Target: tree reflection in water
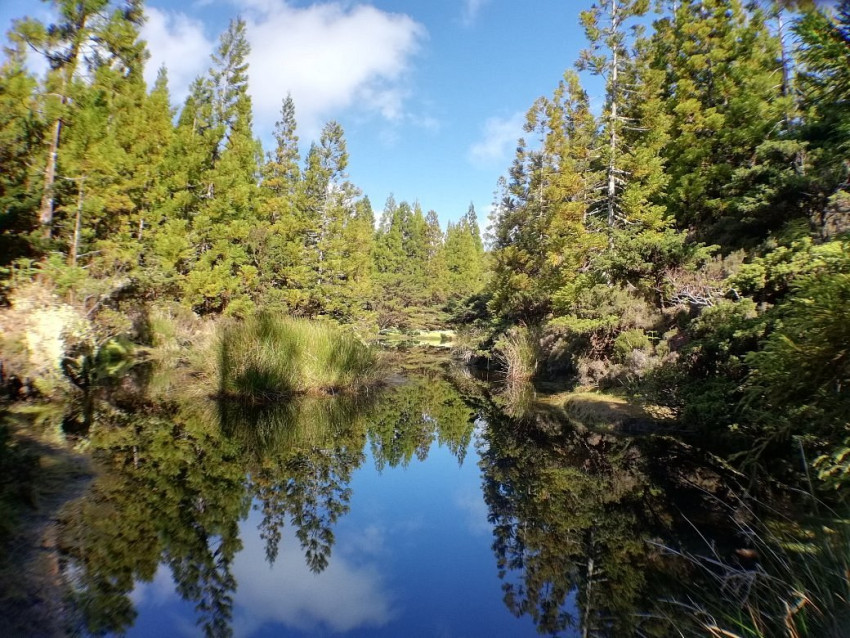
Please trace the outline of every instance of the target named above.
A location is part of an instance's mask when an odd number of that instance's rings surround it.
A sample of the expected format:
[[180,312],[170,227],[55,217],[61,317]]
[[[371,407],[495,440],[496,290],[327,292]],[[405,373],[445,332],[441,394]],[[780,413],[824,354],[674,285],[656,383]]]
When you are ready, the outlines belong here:
[[91,443],[101,470],[86,496],[65,508],[60,533],[60,546],[73,563],[79,601],[88,631],[94,634],[126,631],[134,622],[135,612],[130,597],[136,580],[151,581],[161,562],[170,568],[178,591],[184,599],[195,603],[200,625],[208,636],[228,635],[235,581],[230,571],[234,556],[241,548],[237,523],[247,512],[238,449],[234,442],[220,436],[209,412],[187,405],[167,416],[147,405],[133,415],[106,409],[97,417],[91,433]]
[[529,616],[542,634],[577,633],[583,636],[670,635],[672,626],[658,609],[658,599],[675,598],[682,580],[692,579],[692,565],[657,548],[664,545],[683,549],[694,536],[687,519],[709,510],[728,480],[698,460],[686,459],[674,442],[661,438],[632,438],[585,431],[565,422],[562,415],[538,404],[532,387],[508,387],[497,391],[465,374],[447,378],[433,373],[367,396],[304,397],[269,406],[198,400],[96,402],[89,438],[100,471],[87,496],[67,506],[61,519],[60,544],[75,577],[76,595],[88,633],[126,632],[137,617],[131,595],[138,582],[152,581],[160,565],[168,567],[180,598],[194,604],[197,620],[207,636],[231,636],[236,583],[232,563],[242,547],[238,528],[253,506],[263,515],[258,527],[270,565],[278,558],[285,525],[292,528],[311,572],[320,573],[329,565],[335,541],[334,528],[350,508],[352,475],[365,463],[367,446],[378,471],[424,460],[436,442],[463,464],[477,423],[484,425],[476,437],[483,493],[493,531],[493,548],[507,608],[516,616]]
[[165,404],[140,401],[132,410],[124,400],[122,410],[103,400],[98,403],[89,437],[100,470],[87,495],[63,510],[59,542],[75,577],[76,597],[88,632],[96,635],[125,632],[137,617],[131,596],[137,581],[152,581],[161,563],[169,568],[178,594],[195,605],[198,623],[208,637],[232,635],[233,597],[237,584],[230,569],[241,546],[237,524],[246,518],[252,503],[264,514],[259,529],[269,564],[275,562],[286,523],[294,528],[309,567],[315,574],[327,568],[334,542],[333,526],[349,510],[351,474],[364,462],[367,440],[377,468],[405,465],[415,456],[424,461],[433,442],[444,444],[461,463],[472,436],[474,413],[445,379],[431,375],[368,397],[307,397],[267,406],[187,400]]
[[[512,396],[524,396],[517,388],[480,401],[488,425],[478,442],[484,494],[494,535],[493,548],[503,586],[504,602],[515,616],[531,616],[541,633],[605,637],[634,635],[651,636],[679,635],[688,620],[676,619],[676,632],[660,602],[681,593],[681,579],[690,579],[693,565],[658,548],[702,543],[670,495],[680,496],[686,515],[708,510],[716,495],[689,480],[690,465],[666,465],[675,457],[673,441],[637,439],[588,431],[571,425],[551,411],[512,408]],[[712,475],[715,489],[723,485],[715,470],[702,470]]]

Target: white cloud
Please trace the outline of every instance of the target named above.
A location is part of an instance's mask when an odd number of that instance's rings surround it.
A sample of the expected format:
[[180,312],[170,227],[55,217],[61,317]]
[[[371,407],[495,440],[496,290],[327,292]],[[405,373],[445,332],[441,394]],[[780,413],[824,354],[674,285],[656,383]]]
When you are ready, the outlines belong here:
[[515,147],[516,142],[522,135],[526,115],[522,112],[518,112],[505,118],[495,117],[488,118],[484,124],[481,139],[470,146],[468,153],[469,160],[474,164],[481,166],[489,166],[495,164],[503,164],[509,158],[509,154]]
[[[233,569],[238,585],[235,595],[234,635],[249,636],[266,624],[281,624],[287,628],[320,633],[337,633],[386,625],[395,617],[384,579],[373,562],[369,561],[369,553],[355,563],[336,547],[327,568],[318,575],[309,571],[297,539],[291,530],[285,529],[274,569],[269,569],[262,540],[255,534],[245,533],[244,548],[236,558]],[[376,529],[364,534],[359,543],[373,546],[372,554],[380,553],[381,533]]]
[[[228,0],[246,19],[248,39],[252,50],[249,59],[249,90],[253,100],[257,133],[263,136],[270,132],[278,116],[282,99],[290,92],[294,98],[299,128],[308,139],[317,135],[324,121],[347,109],[353,109],[394,122],[406,121],[405,104],[409,94],[405,81],[414,55],[427,35],[424,27],[405,14],[389,13],[370,6],[336,1],[297,7],[284,0]],[[153,57],[148,64],[146,79],[152,84],[160,65],[167,65],[173,101],[178,104],[186,97],[191,80],[208,69],[217,38],[207,38],[203,22],[184,13],[147,8],[148,20],[142,31]],[[215,0],[199,0],[194,6],[196,11]]]
[[474,23],[478,16],[480,11],[491,0],[463,0],[463,8],[462,21],[465,26],[470,26]]
[[147,42],[151,57],[146,66],[145,79],[151,86],[160,67],[165,65],[168,71],[170,91],[173,103],[182,103],[194,78],[203,73],[209,68],[210,60],[209,56],[215,45],[214,40],[206,37],[203,23],[182,13],[161,10],[151,7],[146,8],[147,20],[142,29],[142,36]]
[[486,503],[481,497],[481,492],[468,485],[467,489],[457,491],[454,495],[454,504],[461,511],[461,515],[465,520],[466,527],[470,534],[477,536],[485,536],[492,533],[492,527],[488,520],[489,513]]
[[270,128],[277,117],[282,97],[292,93],[299,125],[309,134],[318,130],[324,120],[345,109],[353,108],[370,113],[375,113],[392,122],[403,118],[405,100],[409,97],[404,81],[413,58],[426,34],[425,29],[407,15],[388,13],[369,5],[354,5],[332,2],[301,7],[290,6],[285,0],[239,0],[238,4],[246,11],[247,30],[252,49],[250,60],[250,87],[258,123],[263,129]]

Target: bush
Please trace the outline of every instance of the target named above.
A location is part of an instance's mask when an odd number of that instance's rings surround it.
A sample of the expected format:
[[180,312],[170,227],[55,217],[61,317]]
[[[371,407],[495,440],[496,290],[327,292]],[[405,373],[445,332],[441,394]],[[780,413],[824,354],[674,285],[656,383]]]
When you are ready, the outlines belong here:
[[621,333],[617,336],[614,342],[614,358],[620,362],[625,362],[634,350],[644,351],[648,354],[652,346],[650,339],[643,330],[637,329],[632,329]]
[[847,318],[847,311],[850,306],[850,274],[839,273],[801,279],[792,296],[774,310],[778,316],[775,329],[763,343],[760,350],[751,353],[745,358],[750,370],[745,386],[745,403],[755,436],[765,440],[785,440],[792,435],[805,437],[818,449],[829,453],[847,437],[850,420],[850,393],[846,390],[850,384],[850,322]]
[[375,352],[350,333],[330,324],[300,319],[260,314],[239,323],[226,324],[220,332],[216,346],[219,389],[222,394],[255,400],[266,400],[295,393],[336,391],[361,387],[375,380],[377,373],[377,358]]

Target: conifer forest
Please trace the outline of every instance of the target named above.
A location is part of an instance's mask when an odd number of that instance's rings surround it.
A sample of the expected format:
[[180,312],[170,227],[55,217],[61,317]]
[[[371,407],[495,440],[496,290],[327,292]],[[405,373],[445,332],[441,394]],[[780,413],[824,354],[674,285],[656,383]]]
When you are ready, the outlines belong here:
[[[563,19],[580,21],[584,50],[527,110],[523,130],[487,210],[425,211],[418,201],[372,202],[350,178],[346,135],[339,121],[328,121],[313,141],[299,130],[297,101],[285,93],[273,131],[258,131],[250,90],[247,21],[234,16],[179,106],[165,66],[148,85],[144,0],[48,0],[53,21],[22,16],[9,25],[0,74],[0,545],[0,635],[125,635],[183,635],[147,620],[138,592],[164,569],[204,635],[325,635],[350,629],[334,623],[262,634],[241,605],[240,551],[258,527],[268,565],[298,547],[312,579],[345,565],[346,519],[354,527],[357,472],[372,462],[380,476],[448,453],[453,467],[472,468],[486,528],[487,569],[499,574],[493,606],[517,626],[465,628],[466,635],[841,637],[850,633],[850,0],[597,0],[582,12],[566,6]],[[402,629],[389,611],[357,635],[432,635],[413,619]],[[37,547],[49,547],[49,567],[33,559]]]

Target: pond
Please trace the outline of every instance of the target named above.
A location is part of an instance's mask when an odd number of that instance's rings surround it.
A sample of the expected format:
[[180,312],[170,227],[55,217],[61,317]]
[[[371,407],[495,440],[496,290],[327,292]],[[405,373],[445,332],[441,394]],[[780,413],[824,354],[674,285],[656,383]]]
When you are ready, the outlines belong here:
[[202,392],[159,387],[146,378],[146,392],[121,388],[83,410],[97,473],[85,496],[66,505],[60,515],[58,543],[85,633],[139,636],[535,636],[540,634],[574,636],[671,635],[688,630],[679,605],[711,584],[691,557],[703,552],[733,552],[739,539],[723,525],[737,504],[725,472],[666,437],[631,437],[587,430],[569,422],[558,410],[534,401],[533,388],[510,391],[476,379],[463,370],[448,369],[399,375],[389,387],[362,396],[306,397],[267,407],[211,401]]

